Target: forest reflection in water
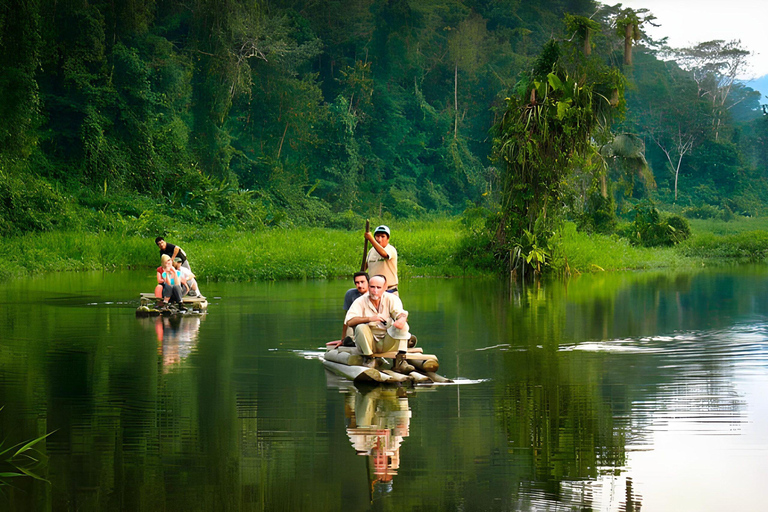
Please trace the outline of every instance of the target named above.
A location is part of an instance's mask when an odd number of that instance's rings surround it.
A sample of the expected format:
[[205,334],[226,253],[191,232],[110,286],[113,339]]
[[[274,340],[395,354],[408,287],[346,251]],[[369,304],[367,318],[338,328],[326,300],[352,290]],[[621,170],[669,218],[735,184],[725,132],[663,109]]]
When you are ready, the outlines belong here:
[[27,477],[6,478],[0,505],[13,510],[565,510],[757,510],[761,501],[761,477],[768,468],[768,400],[762,395],[768,376],[768,270],[763,266],[682,274],[603,274],[522,287],[486,280],[406,280],[402,296],[421,345],[440,358],[442,375],[474,380],[475,384],[409,388],[359,388],[329,378],[316,358],[325,342],[337,336],[346,281],[253,284],[207,283],[211,311],[205,317],[136,319],[137,283],[152,281],[142,272],[53,275],[0,285],[0,427],[5,446],[55,431],[37,447],[47,458],[42,481]]

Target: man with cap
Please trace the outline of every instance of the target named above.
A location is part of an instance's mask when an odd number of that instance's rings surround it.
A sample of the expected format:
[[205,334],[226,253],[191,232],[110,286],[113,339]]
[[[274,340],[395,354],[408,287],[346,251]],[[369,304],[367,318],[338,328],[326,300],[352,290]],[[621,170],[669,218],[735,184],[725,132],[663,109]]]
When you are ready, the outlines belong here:
[[382,275],[386,278],[387,286],[386,291],[398,295],[397,252],[393,245],[389,245],[390,233],[390,229],[385,225],[381,225],[376,227],[373,233],[369,232],[365,232],[365,238],[373,245],[366,258],[366,268],[370,276],[377,275]]

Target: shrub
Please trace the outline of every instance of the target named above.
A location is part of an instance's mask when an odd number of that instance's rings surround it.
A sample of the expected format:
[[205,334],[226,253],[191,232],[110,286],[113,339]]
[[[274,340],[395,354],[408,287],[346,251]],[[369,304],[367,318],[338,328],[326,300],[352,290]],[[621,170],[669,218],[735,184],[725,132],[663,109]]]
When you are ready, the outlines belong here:
[[705,219],[716,218],[721,215],[721,211],[718,207],[707,204],[704,204],[700,206],[692,206],[684,208],[682,211],[683,216],[690,219]]
[[47,231],[68,226],[72,223],[71,206],[68,200],[57,191],[47,182],[30,174],[19,176],[7,174],[0,170],[0,234],[5,236],[40,231]]
[[674,215],[666,219],[662,217],[659,211],[651,201],[645,199],[634,207],[635,218],[633,222],[623,228],[621,234],[630,240],[632,244],[650,247],[675,245],[688,238],[691,234],[688,222],[682,216]]

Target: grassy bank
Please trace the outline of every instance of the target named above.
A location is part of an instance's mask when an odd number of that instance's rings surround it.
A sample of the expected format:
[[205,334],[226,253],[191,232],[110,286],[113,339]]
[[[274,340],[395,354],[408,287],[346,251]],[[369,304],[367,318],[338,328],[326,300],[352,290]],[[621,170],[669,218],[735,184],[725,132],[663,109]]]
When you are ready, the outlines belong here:
[[[175,225],[175,235],[165,238],[183,247],[189,256],[195,272],[203,278],[234,281],[321,278],[348,276],[360,267],[363,249],[362,229],[358,232],[323,228],[269,229],[249,233],[232,229],[189,227]],[[110,231],[94,233],[72,232],[50,232],[3,239],[0,243],[0,279],[19,277],[38,272],[131,268],[152,268],[160,263],[153,236],[142,236]],[[479,275],[478,271],[457,266],[453,257],[461,237],[456,219],[437,219],[417,222],[392,223],[392,242],[399,251],[402,276],[448,276]]]
[[[217,228],[176,225],[168,240],[182,246],[187,252],[196,273],[205,279],[244,281],[252,280],[317,279],[348,276],[359,268],[362,257],[362,232],[323,228],[267,229],[251,232]],[[554,262],[556,269],[567,265],[572,272],[593,272],[618,270],[679,269],[736,262],[761,262],[768,256],[768,219],[742,219],[730,222],[692,221],[693,237],[680,246],[667,248],[636,248],[620,237],[579,233],[572,224],[567,224],[560,236]],[[153,268],[159,260],[153,236],[108,231],[104,232],[50,232],[3,239],[0,243],[0,279],[20,277],[39,272],[134,268]],[[460,264],[455,257],[462,240],[461,224],[458,218],[435,218],[426,220],[389,223],[393,231],[392,241],[400,255],[401,277],[442,276],[479,276],[490,272]]]

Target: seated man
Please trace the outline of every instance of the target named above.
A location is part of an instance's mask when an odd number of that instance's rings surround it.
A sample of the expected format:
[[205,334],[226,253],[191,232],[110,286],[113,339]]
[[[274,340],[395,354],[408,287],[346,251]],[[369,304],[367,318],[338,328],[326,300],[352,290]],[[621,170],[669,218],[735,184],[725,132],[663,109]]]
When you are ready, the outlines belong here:
[[[368,292],[368,287],[369,275],[365,272],[356,272],[353,276],[355,287],[350,289],[345,293],[343,306],[345,313],[347,312],[355,300]],[[341,338],[343,346],[355,346],[352,338],[354,331],[344,323],[343,328],[343,333]]]
[[182,266],[182,258],[176,257],[173,261],[173,266],[177,271],[181,272],[185,279],[188,285],[188,295],[191,297],[200,297],[201,295],[195,276],[189,269]]
[[385,293],[387,286],[386,278],[380,274],[370,278],[368,293],[355,300],[347,313],[345,320],[346,325],[354,328],[354,343],[367,358],[366,365],[372,366],[376,363],[370,356],[375,353],[387,352],[396,350],[397,354],[393,370],[402,373],[410,373],[415,368],[406,361],[407,344],[410,337],[408,325],[406,321],[408,314],[404,309],[399,297],[390,293]]

